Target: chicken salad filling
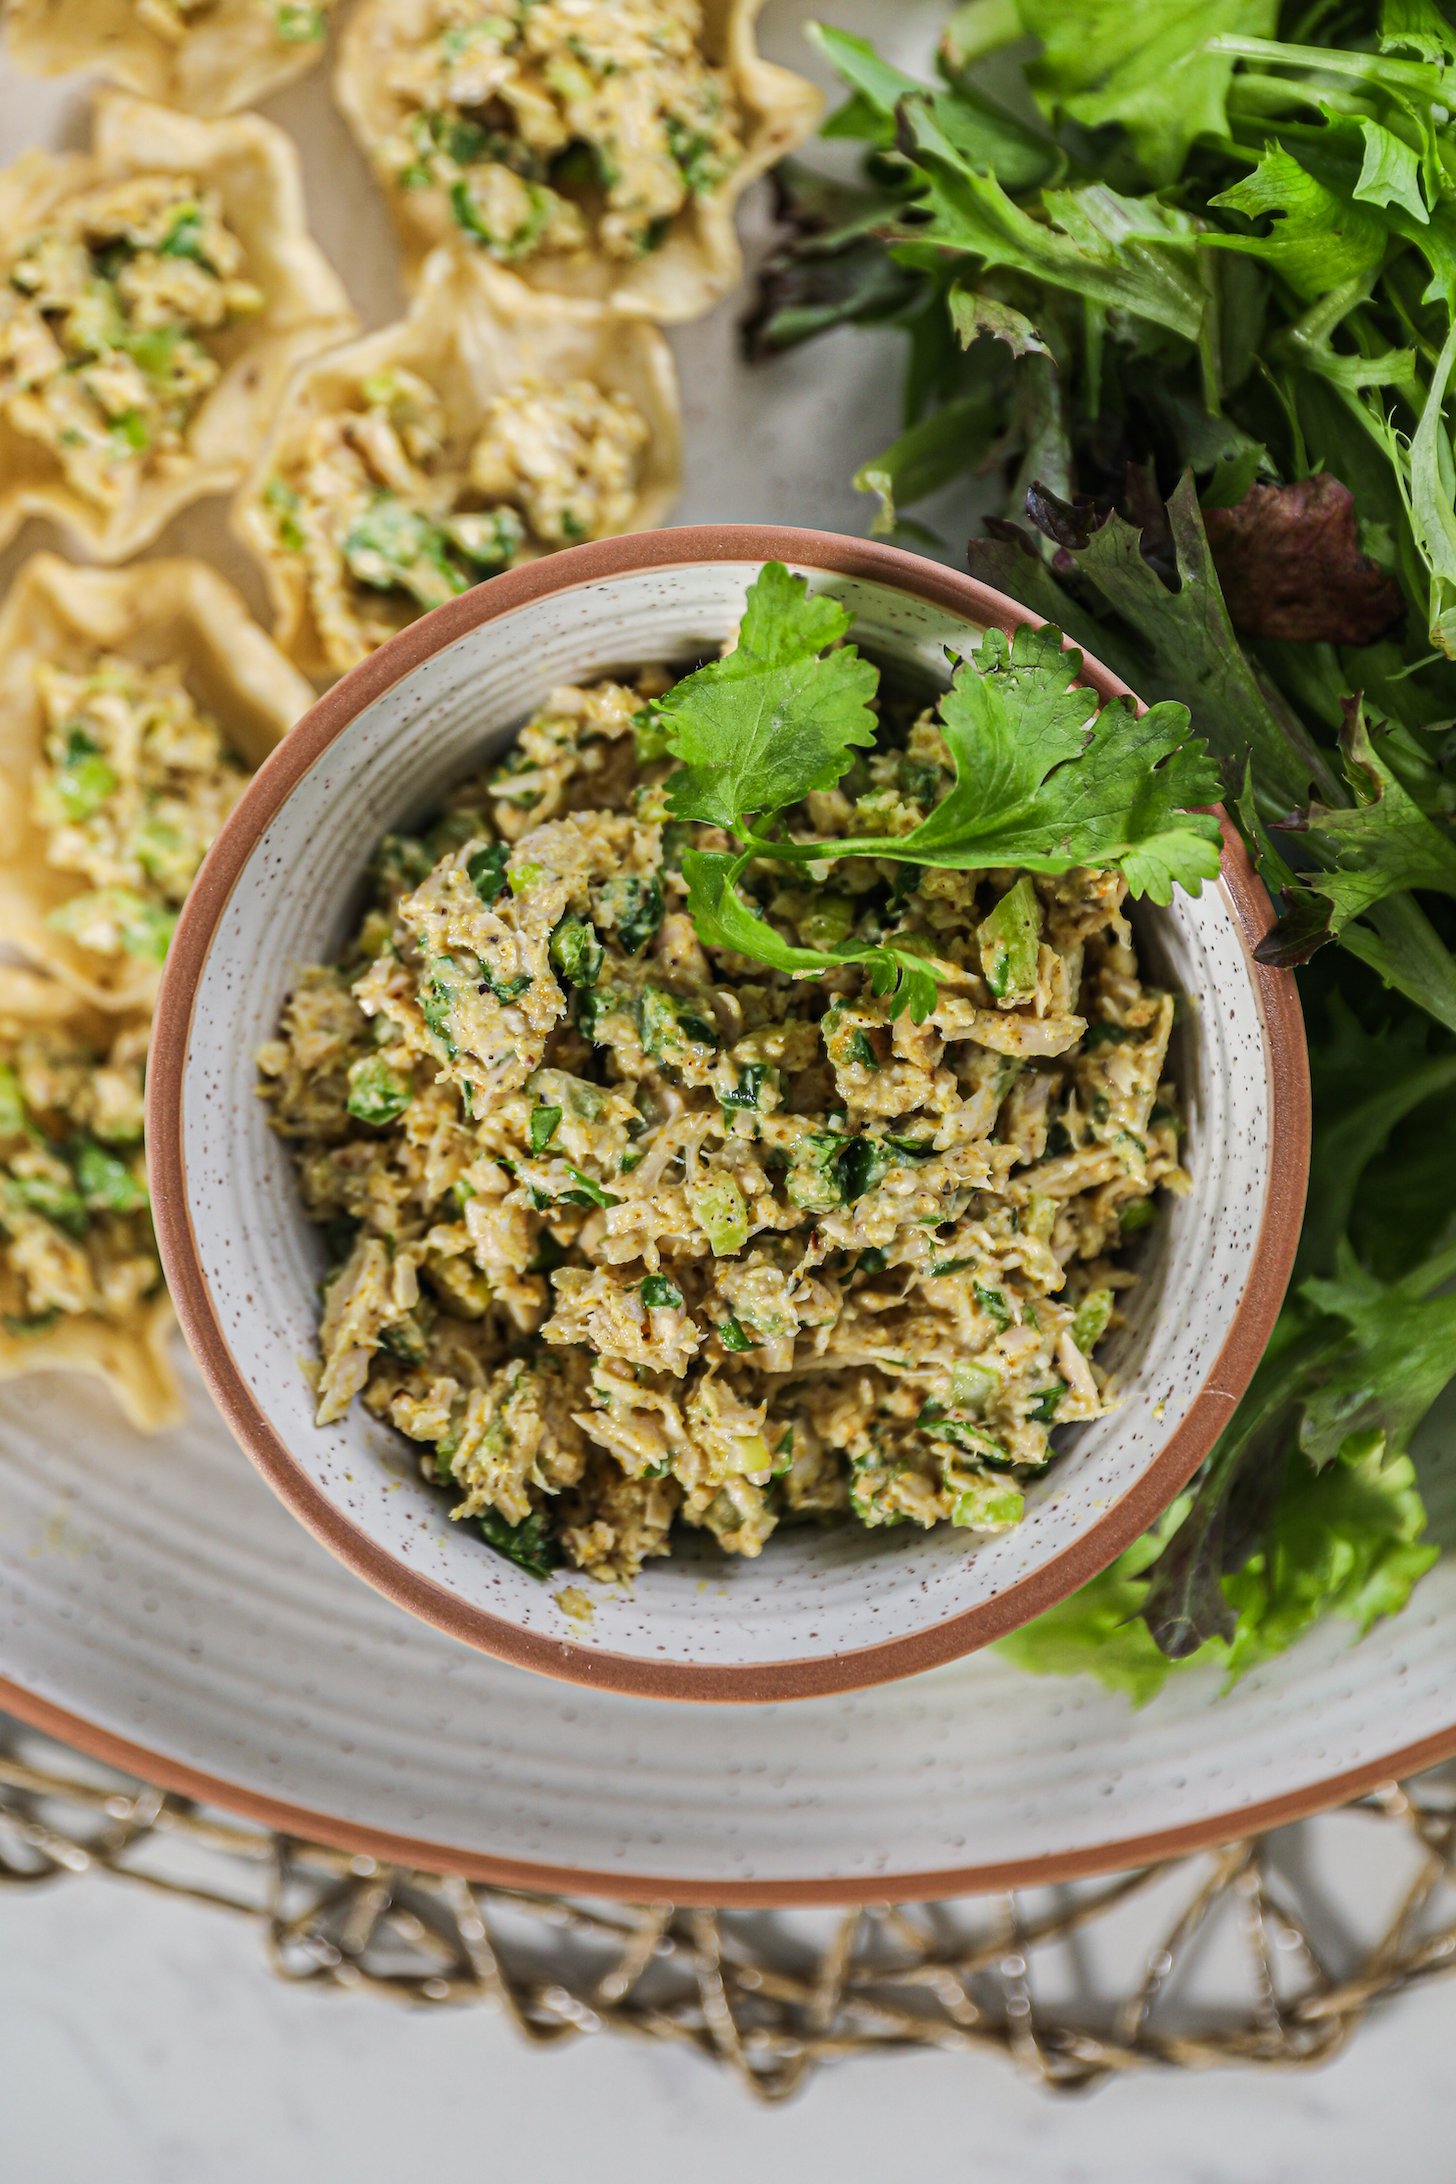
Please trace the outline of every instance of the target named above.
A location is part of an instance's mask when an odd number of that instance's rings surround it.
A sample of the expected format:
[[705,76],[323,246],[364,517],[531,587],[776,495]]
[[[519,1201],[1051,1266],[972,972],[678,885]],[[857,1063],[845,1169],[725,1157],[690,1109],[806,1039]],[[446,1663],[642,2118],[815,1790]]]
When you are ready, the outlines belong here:
[[102,1051],[68,1029],[0,1020],[0,1321],[9,1335],[40,1334],[70,1318],[97,1318],[119,1327],[133,1325],[162,1291],[162,1274],[152,1234],[142,1141],[146,1025],[128,1026]]
[[357,406],[319,417],[299,444],[276,462],[263,492],[279,549],[300,565],[328,664],[342,673],[421,613],[521,559],[617,531],[630,522],[651,431],[631,399],[582,379],[520,382],[493,396],[468,447],[457,446],[440,396],[417,372],[395,367],[361,381]]
[[388,80],[408,118],[383,149],[383,161],[402,189],[443,189],[460,234],[505,264],[594,248],[615,259],[632,260],[659,248],[673,222],[694,200],[717,191],[741,158],[740,122],[727,74],[704,59],[700,0],[435,0],[432,35],[400,55]]
[[229,328],[263,310],[265,295],[246,275],[244,247],[223,219],[218,194],[177,175],[143,175],[81,193],[61,206],[45,226],[8,247],[6,286],[0,290],[0,413],[17,433],[48,448],[73,491],[100,509],[118,508],[144,478],[173,470],[187,459],[187,435],[198,408],[222,375],[216,344]]
[[84,882],[79,892],[49,914],[50,927],[99,957],[163,961],[180,908],[205,853],[248,783],[249,771],[230,754],[219,726],[194,702],[178,665],[146,667],[120,655],[103,655],[85,669],[38,665],[36,684],[44,715],[42,758],[33,782],[32,809],[49,865]]
[[[601,1579],[629,1579],[691,1527],[729,1553],[756,1555],[785,1521],[950,1525],[978,1537],[1014,1526],[1058,1426],[1098,1416],[1114,1397],[1099,1351],[1133,1275],[1126,1254],[1167,1194],[1187,1190],[1168,1052],[1175,1001],[1142,980],[1118,870],[949,870],[864,855],[816,867],[749,862],[742,885],[775,944],[831,952],[894,928],[902,948],[936,963],[927,1003],[909,1015],[853,960],[811,980],[704,941],[688,912],[683,865],[724,843],[722,829],[675,819],[654,707],[667,676],[557,690],[491,774],[460,789],[432,830],[381,845],[368,910],[341,960],[304,973],[260,1062],[260,1089],[296,1157],[304,1204],[333,1252],[319,1323],[318,1418],[338,1420],[356,1397],[422,1447],[422,1466],[491,1545],[539,1575],[563,1560]],[[944,798],[954,770],[940,722],[907,703],[880,701],[872,746],[786,816],[825,840],[906,836]]]
[[[328,14],[334,0],[254,0],[256,8],[270,17],[275,38],[283,45],[298,45],[319,42],[326,36]],[[143,25],[170,44],[178,45],[214,11],[218,0],[134,0],[136,15]]]

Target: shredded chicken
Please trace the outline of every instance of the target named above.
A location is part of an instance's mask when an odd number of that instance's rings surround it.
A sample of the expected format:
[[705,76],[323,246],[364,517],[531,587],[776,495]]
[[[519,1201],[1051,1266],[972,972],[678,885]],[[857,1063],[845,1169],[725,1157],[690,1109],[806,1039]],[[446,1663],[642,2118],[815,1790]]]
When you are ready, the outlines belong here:
[[381,152],[400,189],[443,189],[463,237],[504,263],[595,248],[629,261],[660,247],[673,222],[694,200],[718,189],[742,157],[738,115],[727,75],[704,58],[701,0],[435,0],[432,36],[400,46],[387,82],[406,118]]
[[[681,850],[717,838],[669,819],[643,702],[664,684],[656,670],[639,681],[557,690],[488,778],[467,782],[430,833],[381,845],[370,907],[343,961],[304,974],[259,1065],[274,1123],[294,1143],[304,1201],[335,1253],[320,1329],[320,1418],[338,1418],[354,1395],[422,1446],[424,1466],[496,1547],[536,1569],[562,1556],[599,1578],[629,1578],[691,1526],[731,1553],[757,1555],[780,1522],[811,1519],[1004,1531],[1022,1516],[1024,1482],[1048,1464],[1056,1427],[1097,1416],[1113,1398],[1098,1352],[1132,1272],[1125,1251],[1164,1193],[1187,1189],[1167,1056],[1175,1004],[1142,982],[1118,882],[1098,873],[1032,880],[846,859],[823,888],[793,888],[767,866],[746,875],[762,912],[790,937],[822,947],[895,924],[932,937],[943,969],[938,1004],[923,1024],[892,1014],[856,967],[798,982],[702,947],[684,911]],[[934,722],[886,717],[878,746],[810,810],[821,831],[905,832],[941,797],[949,777]],[[990,917],[1018,886],[1029,939],[1012,963]]]

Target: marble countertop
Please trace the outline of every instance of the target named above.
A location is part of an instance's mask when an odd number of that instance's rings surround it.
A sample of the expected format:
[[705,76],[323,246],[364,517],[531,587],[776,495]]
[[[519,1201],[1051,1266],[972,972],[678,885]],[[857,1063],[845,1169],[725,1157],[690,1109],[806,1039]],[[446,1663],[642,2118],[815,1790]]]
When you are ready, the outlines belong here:
[[1389,2003],[1333,2062],[1313,2071],[1141,2075],[1081,2097],[1051,2097],[996,2058],[926,2055],[866,2059],[824,2071],[789,2105],[765,2111],[699,2057],[595,2037],[534,2051],[488,2010],[404,2011],[375,1998],[280,1986],[264,1970],[253,1935],[220,1914],[99,1878],[8,1892],[0,1907],[0,2041],[5,2179],[17,2184],[325,2184],[394,2184],[398,2178],[491,2177],[513,2184],[653,2184],[672,2175],[717,2184],[751,2174],[769,2184],[840,2174],[852,2183],[914,2174],[924,2184],[979,2175],[1023,2184],[1359,2184],[1394,2175],[1449,2177],[1456,2134],[1456,1979]]

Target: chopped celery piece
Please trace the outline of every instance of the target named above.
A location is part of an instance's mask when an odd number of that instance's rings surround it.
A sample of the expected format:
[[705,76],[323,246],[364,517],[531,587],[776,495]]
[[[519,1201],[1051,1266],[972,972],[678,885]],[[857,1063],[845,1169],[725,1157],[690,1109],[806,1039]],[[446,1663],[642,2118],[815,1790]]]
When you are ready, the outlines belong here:
[[979,927],[978,944],[983,974],[995,1000],[1008,1006],[1019,1006],[1031,1000],[1036,992],[1041,924],[1040,906],[1031,876],[1024,874],[1002,898]]
[[1078,1349],[1085,1355],[1090,1354],[1107,1329],[1113,1306],[1113,1292],[1106,1287],[1089,1291],[1077,1309],[1072,1326],[1072,1338]]
[[707,1236],[715,1257],[728,1256],[741,1250],[746,1243],[750,1232],[747,1208],[737,1184],[730,1174],[714,1174],[689,1186],[688,1194],[694,1217]]

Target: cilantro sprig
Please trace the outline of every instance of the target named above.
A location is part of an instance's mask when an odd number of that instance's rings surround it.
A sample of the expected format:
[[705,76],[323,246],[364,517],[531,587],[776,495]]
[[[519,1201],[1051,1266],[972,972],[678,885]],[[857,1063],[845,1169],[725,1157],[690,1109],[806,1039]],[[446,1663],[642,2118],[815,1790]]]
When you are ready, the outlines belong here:
[[1166,905],[1176,884],[1193,894],[1218,871],[1220,825],[1203,807],[1218,799],[1219,780],[1180,703],[1163,702],[1140,716],[1127,699],[1103,704],[1078,681],[1083,657],[1050,627],[986,632],[975,652],[957,663],[937,713],[954,772],[952,787],[918,825],[906,833],[820,838],[787,832],[785,815],[813,792],[833,788],[874,737],[878,670],[846,640],[853,618],[841,603],[771,562],[750,587],[737,646],[673,686],[652,708],[662,740],[680,765],[668,782],[668,805],[677,819],[720,826],[739,842],[736,851],[688,849],[682,859],[690,915],[702,940],[794,976],[815,976],[851,962],[867,969],[873,990],[922,1021],[936,1005],[936,961],[930,939],[910,928],[820,949],[789,941],[746,899],[742,884],[756,862],[815,866],[852,857],[971,871],[1014,866],[1051,875],[1078,867],[1121,871],[1131,893]]

